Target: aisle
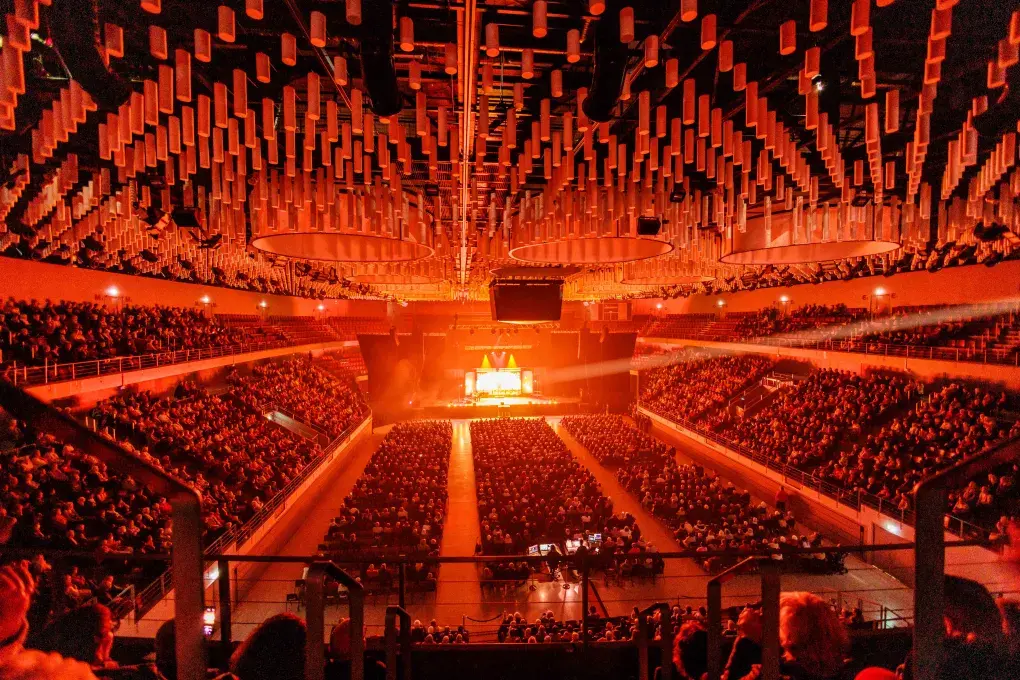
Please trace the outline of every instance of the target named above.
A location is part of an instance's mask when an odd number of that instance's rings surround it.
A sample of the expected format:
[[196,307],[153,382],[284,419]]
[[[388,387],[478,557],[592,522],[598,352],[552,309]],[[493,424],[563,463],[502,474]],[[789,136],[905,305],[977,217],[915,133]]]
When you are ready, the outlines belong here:
[[[639,580],[627,583],[625,588],[596,582],[610,615],[622,615],[630,612],[632,605],[644,606],[658,599],[669,601],[687,597],[703,599],[709,576],[690,559],[670,559],[665,562],[664,578],[657,578],[653,581]],[[636,498],[622,487],[613,472],[604,467],[571,435],[559,424],[559,418],[550,418],[549,422],[574,455],[592,474],[601,485],[603,494],[613,500],[615,512],[625,511],[634,516],[647,542],[652,544],[661,552],[674,552],[682,550],[666,526],[644,509]]]
[[[447,517],[439,555],[446,557],[472,556],[479,537],[479,521],[473,460],[470,439],[470,420],[453,420],[453,438],[448,477],[448,499]],[[471,563],[441,565],[438,577],[436,603],[433,616],[442,625],[458,625],[465,614],[476,617],[481,608],[481,591],[478,567]]]
[[[276,545],[259,546],[258,554],[269,554],[275,556],[307,556],[315,553],[324,536],[335,511],[353,486],[391,426],[385,426],[377,429],[359,443],[354,451],[315,483],[294,506],[288,509],[287,514],[278,524],[270,538],[278,537]],[[269,616],[284,611],[287,594],[294,592],[294,581],[301,578],[304,566],[300,563],[272,563],[255,576],[256,582],[241,590],[242,602],[235,607],[233,614],[232,638],[242,641],[256,625]],[[304,611],[297,612],[292,605],[289,610],[303,617]]]

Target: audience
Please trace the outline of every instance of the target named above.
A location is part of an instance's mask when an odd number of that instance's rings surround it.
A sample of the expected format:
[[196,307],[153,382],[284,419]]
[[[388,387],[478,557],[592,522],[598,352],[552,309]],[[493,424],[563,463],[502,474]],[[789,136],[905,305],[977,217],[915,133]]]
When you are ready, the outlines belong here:
[[272,616],[263,621],[234,652],[230,659],[230,672],[239,680],[304,680],[305,662],[306,628],[304,621],[293,615],[285,613]]
[[[781,550],[785,547],[808,547],[821,545],[820,535],[798,536],[792,513],[771,509],[763,503],[754,503],[749,493],[739,490],[696,465],[677,465],[675,450],[640,432],[618,416],[577,416],[562,419],[563,426],[592,452],[604,452],[616,449],[630,451],[625,459],[615,458],[615,474],[620,483],[641,502],[642,506],[665,523],[685,550],[707,550],[733,549],[747,552],[763,549]],[[836,566],[824,559],[803,556],[796,558],[798,567],[822,573]],[[726,568],[736,560],[714,557],[697,561],[711,573]],[[600,462],[611,459],[603,453]]]
[[641,373],[641,401],[644,406],[669,419],[697,422],[710,411],[715,411],[728,400],[763,376],[772,367],[769,358],[752,354],[713,356],[705,352],[689,350],[683,353],[677,353],[672,364]]
[[294,359],[281,363],[267,363],[254,367],[250,376],[242,376],[236,373],[227,378],[232,387],[231,393],[234,398],[254,411],[263,412],[279,409],[288,412],[302,422],[318,429],[334,439],[364,419],[369,408],[348,375],[346,380],[339,379],[336,374],[327,372],[306,361]]
[[[544,419],[503,419],[472,421],[470,428],[481,526],[481,542],[475,551],[487,554],[526,554],[529,547],[541,544],[555,544],[560,551],[567,539],[579,539],[588,544],[589,535],[601,534],[601,545],[589,547],[600,554],[616,556],[619,564],[646,563],[648,548],[633,517],[627,513],[614,513],[611,499],[605,497],[593,475],[578,462]],[[548,563],[551,572],[555,572],[555,556]]]
[[[342,503],[327,532],[326,539],[319,551],[330,557],[354,556],[365,553],[380,557],[401,555],[422,557],[438,555],[446,516],[447,494],[447,474],[452,441],[452,425],[450,421],[409,421],[393,426]],[[381,562],[362,568],[361,579],[367,588],[387,591],[397,583],[397,570]],[[434,571],[418,563],[406,575],[414,587],[429,590],[435,589],[436,577]]]
[[8,299],[0,305],[0,361],[5,364],[36,365],[77,362],[123,356],[134,356],[160,352],[262,342],[280,339],[259,326],[224,326],[200,310],[161,306],[117,306],[83,302],[19,301]]
[[657,318],[641,333],[645,337],[668,337],[730,342],[763,341],[778,336],[785,341],[808,344],[831,341],[836,349],[851,352],[880,352],[951,359],[988,361],[1013,364],[1020,349],[1020,315],[1015,304],[994,303],[958,308],[934,305],[885,308],[879,303],[880,309],[849,308],[843,304],[830,305],[808,304],[791,310],[786,306],[772,306],[752,312],[729,313],[723,320],[704,314],[669,315]]

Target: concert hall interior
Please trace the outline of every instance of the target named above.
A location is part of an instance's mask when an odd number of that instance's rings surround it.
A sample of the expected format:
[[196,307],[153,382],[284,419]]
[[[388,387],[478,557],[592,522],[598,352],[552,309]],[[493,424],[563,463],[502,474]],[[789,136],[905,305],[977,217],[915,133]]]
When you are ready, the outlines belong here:
[[1016,680],[1020,666],[1020,3],[998,0],[0,0],[0,597],[0,680],[526,680]]

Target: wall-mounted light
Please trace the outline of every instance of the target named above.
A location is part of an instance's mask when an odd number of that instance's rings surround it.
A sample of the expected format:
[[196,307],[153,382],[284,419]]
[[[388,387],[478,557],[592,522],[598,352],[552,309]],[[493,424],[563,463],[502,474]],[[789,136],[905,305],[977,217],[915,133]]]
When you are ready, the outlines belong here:
[[206,305],[210,304],[211,300],[211,298],[207,295],[203,295],[200,299],[201,303]]
[[324,311],[325,310],[325,306],[323,304],[319,304],[316,309],[320,312]]
[[874,295],[877,296],[882,296],[886,295],[887,291],[882,287],[878,287],[874,289]]
[[789,297],[785,295],[781,295],[779,299],[781,303],[786,304],[790,301]]
[[263,309],[267,308],[268,307],[268,303],[264,300],[263,300],[259,303],[259,307]]
[[724,300],[720,299],[717,302],[717,306],[721,308],[725,306],[726,304]]
[[117,286],[112,285],[107,288],[105,292],[107,296],[114,298],[118,297],[121,294]]

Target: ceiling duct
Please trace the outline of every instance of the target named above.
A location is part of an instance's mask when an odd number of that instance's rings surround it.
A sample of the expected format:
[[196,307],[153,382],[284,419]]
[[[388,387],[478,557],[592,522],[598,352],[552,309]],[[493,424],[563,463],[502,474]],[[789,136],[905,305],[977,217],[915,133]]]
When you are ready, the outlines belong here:
[[364,85],[371,99],[371,108],[376,115],[387,118],[400,112],[402,105],[394,63],[393,36],[393,3],[389,0],[375,0],[363,4],[363,12],[361,28],[360,53],[361,68]]
[[627,45],[620,42],[619,13],[610,2],[608,7],[597,23],[595,37],[594,67],[591,88],[582,105],[585,116],[596,122],[610,122],[613,118],[613,111],[619,101],[622,91],[627,68]]
[[56,0],[48,14],[50,35],[55,47],[63,57],[72,79],[77,81],[99,107],[105,110],[115,109],[128,99],[132,91],[129,85],[106,64],[100,51],[98,7],[96,0]]

